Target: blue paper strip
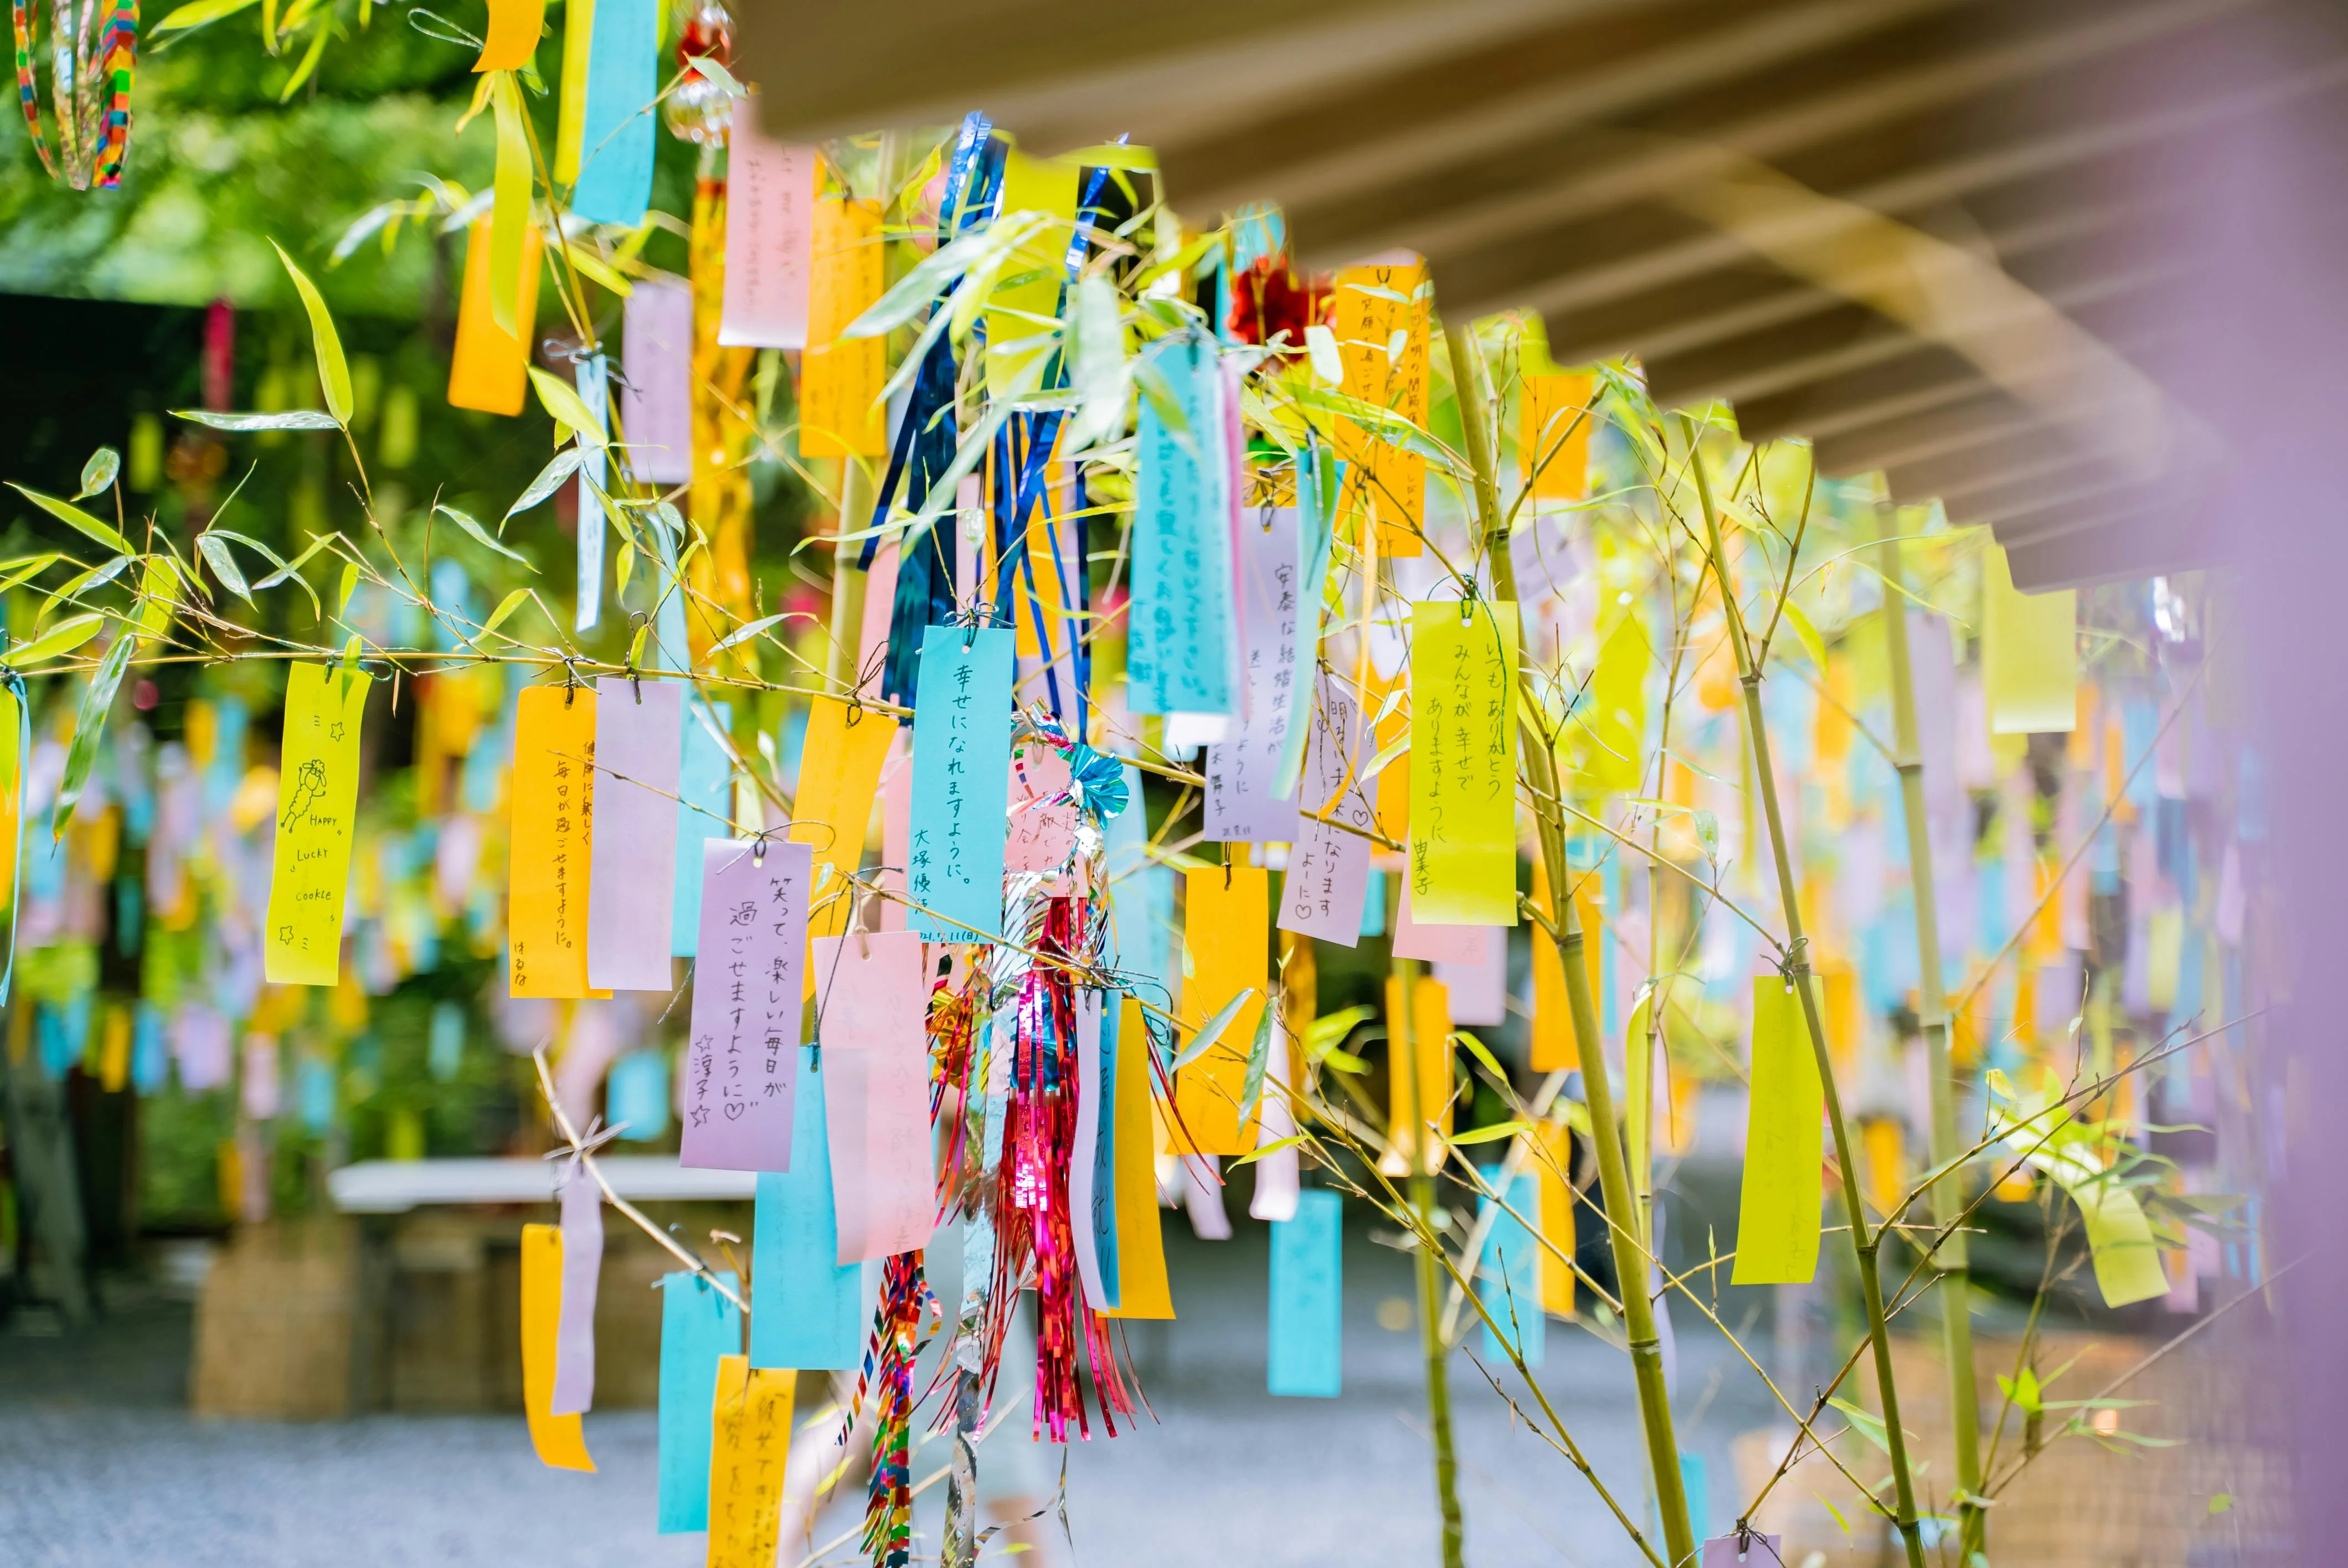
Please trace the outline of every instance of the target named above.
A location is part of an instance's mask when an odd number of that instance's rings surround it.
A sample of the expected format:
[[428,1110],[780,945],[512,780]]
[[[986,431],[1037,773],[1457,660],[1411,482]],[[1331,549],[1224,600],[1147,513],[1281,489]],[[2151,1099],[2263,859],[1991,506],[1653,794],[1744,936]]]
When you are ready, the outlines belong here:
[[1142,374],[1154,376],[1181,413],[1184,428],[1169,428],[1154,397],[1141,399],[1137,445],[1138,490],[1135,516],[1133,602],[1128,639],[1128,706],[1133,712],[1234,712],[1233,653],[1238,636],[1231,534],[1231,469],[1220,365],[1211,342],[1194,335],[1169,340],[1150,354]]
[[[720,1357],[740,1353],[740,1313],[735,1304],[706,1280],[685,1271],[664,1276],[658,1428],[658,1532],[664,1534],[703,1531],[708,1528],[709,1474],[713,1444],[713,1411]],[[738,1288],[733,1273],[717,1276],[728,1289]]]
[[[1509,1352],[1501,1337],[1514,1321],[1518,1351],[1529,1367],[1542,1365],[1546,1322],[1539,1293],[1539,1244],[1527,1224],[1538,1224],[1538,1172],[1519,1172],[1503,1191],[1510,1213],[1487,1197],[1479,1198],[1479,1208],[1489,1213],[1490,1221],[1478,1266],[1478,1297],[1489,1319],[1483,1333],[1488,1357],[1504,1360]],[[1497,1165],[1483,1168],[1485,1185],[1499,1191],[1501,1168]]]
[[926,629],[921,651],[911,794],[909,891],[915,905],[911,927],[934,941],[993,940],[1001,927],[1015,635],[1008,629],[932,627]]
[[1294,1218],[1272,1225],[1270,1340],[1267,1388],[1273,1396],[1334,1398],[1340,1394],[1342,1377],[1342,1257],[1341,1198],[1335,1192],[1313,1188],[1299,1193]]
[[672,1076],[666,1056],[658,1047],[632,1051],[619,1058],[612,1067],[606,1087],[605,1120],[609,1125],[625,1129],[619,1135],[629,1143],[652,1143],[664,1137],[668,1131],[672,1101]]
[[582,112],[581,170],[571,197],[571,212],[586,221],[633,226],[643,221],[651,194],[654,146],[654,98],[657,93],[659,0],[598,0],[593,8],[586,87]]
[[731,733],[731,704],[707,703],[695,699],[689,702],[684,723],[678,792],[680,802],[672,927],[672,955],[696,958],[704,876],[704,845],[708,839],[729,837],[731,761],[714,731]]
[[862,1345],[861,1275],[860,1266],[837,1264],[838,1236],[833,1198],[822,1078],[815,1048],[803,1046],[794,1107],[791,1168],[788,1173],[761,1173],[757,1180],[754,1232],[754,1281],[748,1360],[753,1368],[845,1369],[858,1366]]

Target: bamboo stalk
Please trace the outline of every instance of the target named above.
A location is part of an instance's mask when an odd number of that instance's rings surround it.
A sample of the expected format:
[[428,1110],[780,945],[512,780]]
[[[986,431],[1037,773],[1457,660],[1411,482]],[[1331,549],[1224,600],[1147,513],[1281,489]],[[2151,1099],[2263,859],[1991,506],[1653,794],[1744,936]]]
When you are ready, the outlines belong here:
[[1959,1146],[1948,1013],[1939,935],[1933,865],[1923,796],[1922,766],[1905,606],[1903,571],[1895,528],[1879,517],[1879,570],[1887,584],[1883,611],[1894,708],[1896,756],[1907,834],[1920,965],[1920,1023],[1926,1049],[1929,1093],[1929,1157],[1932,1169],[1941,1173],[1927,1192],[1936,1230],[1947,1237],[1930,1255],[1939,1276],[1954,1443],[1962,1560],[1985,1550],[1986,1512],[1982,1504],[1978,1402],[1970,1309],[1969,1256],[1965,1235],[1956,1223],[1963,1204],[1963,1183],[1956,1168]]
[[1433,1212],[1435,1207],[1431,1154],[1434,1143],[1427,1109],[1419,1105],[1419,1069],[1414,1015],[1417,961],[1397,958],[1390,961],[1397,999],[1389,1027],[1389,1066],[1406,1117],[1403,1128],[1390,1130],[1389,1140],[1409,1153],[1408,1194],[1417,1223],[1417,1243],[1413,1253],[1431,1437],[1436,1457],[1436,1476],[1444,1568],[1463,1568],[1464,1531],[1457,1485],[1457,1465],[1447,1378],[1447,1343],[1442,1330]]
[[[1693,1536],[1648,1278],[1647,1259],[1636,1233],[1636,1206],[1606,1070],[1603,1041],[1582,956],[1584,938],[1574,910],[1554,752],[1534,716],[1540,713],[1528,653],[1520,637],[1518,669],[1524,740],[1522,765],[1529,776],[1550,898],[1550,926],[1565,976],[1570,1012],[1581,1056],[1584,1090],[1653,1482],[1669,1562],[1675,1568],[1693,1563],[1698,1546]],[[1473,477],[1476,508],[1498,600],[1517,600],[1507,517],[1500,509],[1490,402],[1472,340],[1465,327],[1445,333]]]
[[1756,780],[1763,805],[1787,934],[1786,976],[1797,992],[1818,1066],[1840,1178],[1844,1205],[1859,1266],[1897,1501],[1896,1519],[1910,1568],[1925,1568],[1905,1435],[1901,1428],[1878,1262],[1882,1233],[1867,1225],[1848,1126],[1822,1027],[1760,701],[1761,671],[1756,665],[1726,565],[1718,520],[1693,421],[1684,413],[1678,416],[1699,498],[1710,565],[1719,585],[1732,650],[1736,662]]

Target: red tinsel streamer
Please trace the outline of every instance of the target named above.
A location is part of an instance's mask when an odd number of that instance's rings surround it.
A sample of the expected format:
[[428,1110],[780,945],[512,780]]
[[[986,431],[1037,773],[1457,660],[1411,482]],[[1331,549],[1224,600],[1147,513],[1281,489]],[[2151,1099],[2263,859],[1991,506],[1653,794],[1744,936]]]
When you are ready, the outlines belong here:
[[[1065,1443],[1072,1423],[1080,1438],[1090,1436],[1079,1361],[1089,1358],[1105,1430],[1115,1437],[1117,1414],[1132,1414],[1105,1324],[1085,1301],[1076,1263],[1066,1180],[1075,1143],[1078,1071],[1073,987],[1069,971],[1060,963],[1040,962],[1024,979],[1017,1009],[1010,1099],[997,1184],[995,1287],[986,1344],[990,1381],[1019,1282],[1028,1278],[1036,1291],[1037,1362],[1033,1408],[1033,1435]],[[1084,947],[1085,900],[1049,899],[1030,945],[1047,958],[1071,958]]]

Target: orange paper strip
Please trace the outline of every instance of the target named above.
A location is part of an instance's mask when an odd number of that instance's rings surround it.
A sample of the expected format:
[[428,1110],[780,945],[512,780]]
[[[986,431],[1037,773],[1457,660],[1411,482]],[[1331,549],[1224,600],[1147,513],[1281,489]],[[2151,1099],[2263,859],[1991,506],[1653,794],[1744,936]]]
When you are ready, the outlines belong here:
[[592,776],[596,699],[591,688],[527,687],[518,700],[512,777],[509,893],[510,986],[513,997],[578,998],[594,995],[587,984],[586,939],[592,814]]
[[596,1468],[584,1445],[581,1416],[555,1416],[551,1412],[561,1302],[563,1248],[559,1227],[535,1224],[523,1226],[520,1260],[520,1307],[521,1354],[527,1420],[535,1452],[548,1467],[592,1472]]
[[880,297],[886,284],[879,210],[874,204],[825,194],[814,203],[807,350],[803,355],[799,393],[799,448],[803,456],[886,456],[885,416],[877,401],[886,383],[885,342],[880,336],[841,340],[839,334]]
[[1269,974],[1267,946],[1270,917],[1268,872],[1258,867],[1207,866],[1186,871],[1185,940],[1189,962],[1181,1010],[1186,1037],[1191,1036],[1235,997],[1251,989],[1256,994],[1237,1012],[1210,1049],[1175,1075],[1175,1151],[1233,1156],[1251,1151],[1256,1142],[1256,1121],[1241,1119],[1248,1059],[1263,1010]]
[[493,250],[490,217],[477,219],[468,232],[464,279],[448,396],[452,406],[509,415],[521,413],[528,391],[527,371],[534,323],[542,241],[534,225],[527,231],[522,247],[515,333],[509,333],[497,325],[492,314],[490,259]]
[[472,69],[477,74],[496,70],[515,70],[529,65],[534,55],[544,29],[545,0],[489,0],[487,36],[482,52]]

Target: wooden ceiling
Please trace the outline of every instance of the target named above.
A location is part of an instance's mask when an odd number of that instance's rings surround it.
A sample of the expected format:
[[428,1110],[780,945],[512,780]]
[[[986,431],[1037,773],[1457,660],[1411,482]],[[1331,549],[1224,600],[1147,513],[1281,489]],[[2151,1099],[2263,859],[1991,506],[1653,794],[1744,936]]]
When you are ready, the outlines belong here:
[[1276,201],[1303,262],[1318,268],[1401,247],[1427,256],[1440,308],[1456,317],[1525,306],[1540,312],[1560,362],[1636,354],[1661,403],[1729,399],[1747,437],[1810,437],[1828,473],[1884,471],[1900,500],[1941,499],[1952,522],[1993,526],[2023,586],[2047,586],[2187,566],[2215,456],[2171,327],[2195,290],[2209,196],[2176,177],[2194,140],[2288,97],[2348,85],[2348,59],[2263,52],[2257,0],[1189,0],[1173,5],[1078,7],[1025,0],[743,0],[740,71],[757,83],[767,130],[795,139],[955,119],[973,107],[1045,153],[1126,136],[1157,149],[1169,200],[1193,215]]

